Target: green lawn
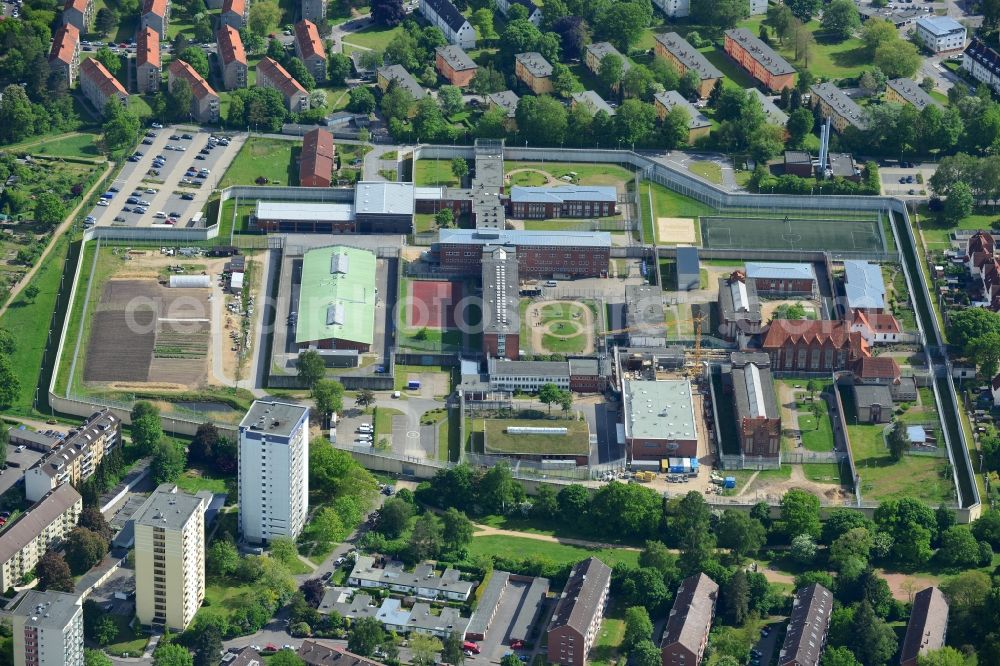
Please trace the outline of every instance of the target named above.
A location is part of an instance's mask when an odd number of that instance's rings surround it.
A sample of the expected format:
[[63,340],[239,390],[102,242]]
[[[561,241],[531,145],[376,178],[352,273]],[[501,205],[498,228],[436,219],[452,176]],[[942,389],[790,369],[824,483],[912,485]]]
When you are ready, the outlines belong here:
[[235,500],[235,493],[229,492],[235,489],[236,478],[215,477],[211,473],[198,469],[187,469],[175,482],[179,488],[185,492],[193,494],[205,490],[215,493],[228,493],[227,504],[231,500]]
[[898,462],[892,461],[882,435],[886,425],[869,425],[857,424],[852,390],[841,390],[848,424],[848,433],[857,471],[861,479],[862,498],[869,500],[899,499],[910,496],[933,506],[953,499],[955,494],[952,479],[946,458],[916,455],[906,455]]
[[210,575],[205,590],[205,599],[196,616],[209,617],[218,617],[227,618],[234,611],[246,605],[253,590],[251,586],[234,579],[218,578]]
[[600,558],[604,563],[610,566],[621,563],[634,567],[638,565],[638,551],[613,548],[609,549],[592,549],[526,538],[503,535],[475,536],[468,548],[470,558],[496,556],[507,558],[536,560],[543,559],[558,565],[573,564],[593,556]]
[[[871,59],[868,55],[861,40],[854,38],[839,42],[830,40],[821,30],[819,20],[811,20],[806,27],[813,32],[816,42],[812,49],[807,68],[817,77],[823,79],[835,79],[859,76],[863,71],[871,67]],[[794,48],[790,40],[783,46],[775,39],[772,30],[772,47],[790,62],[798,66],[806,63],[794,61]],[[739,23],[751,31],[756,36],[764,17],[758,16]]]
[[378,445],[382,439],[386,439],[391,440],[393,430],[392,425],[393,416],[402,415],[401,411],[392,408],[382,407],[378,407],[375,413],[374,431],[373,441]]
[[723,180],[721,167],[718,163],[707,161],[695,161],[688,164],[688,170],[697,175],[715,184],[722,184]]
[[270,185],[298,185],[298,169],[293,156],[293,151],[297,152],[301,146],[297,141],[253,137],[243,146],[225,174],[219,186],[220,190],[235,185],[253,185],[258,177],[262,176],[268,179]]
[[[589,429],[586,421],[562,420],[486,419],[485,423],[486,447],[488,453],[509,454],[587,455],[589,448]],[[508,427],[539,427],[568,428],[566,435],[512,435],[507,433]]]
[[150,637],[146,635],[140,630],[139,634],[130,627],[129,618],[121,615],[108,614],[105,616],[112,619],[118,628],[118,634],[114,642],[104,648],[110,655],[117,656],[141,657]]
[[374,26],[358,32],[353,32],[345,36],[343,43],[351,45],[358,46],[381,51],[384,51],[387,45],[397,36],[403,33],[403,27],[399,26],[389,29],[379,26]]
[[624,638],[625,628],[625,622],[617,604],[613,604],[608,610],[602,622],[593,648],[589,657],[589,663],[593,666],[610,666],[617,663],[622,642]]
[[505,161],[505,174],[515,170],[530,169],[546,172],[560,181],[564,175],[571,179],[565,182],[586,185],[612,185],[618,187],[619,191],[625,191],[627,184],[634,179],[633,171],[620,166],[610,164],[529,162]]
[[549,181],[544,174],[536,171],[521,171],[510,176],[510,186],[537,187],[543,186]]
[[654,210],[656,217],[690,217],[695,218],[705,215],[712,215],[717,212],[714,208],[689,197],[685,196],[656,183],[648,182],[644,183],[652,193]]
[[936,215],[929,210],[925,204],[918,207],[918,219],[920,231],[929,251],[949,249],[951,245],[950,236],[954,230],[967,230],[990,229],[992,223],[1000,218],[1000,214],[994,213],[987,213],[987,208],[980,208],[971,215],[961,220],[957,226],[952,226],[944,222]]
[[416,186],[443,186],[456,187],[460,184],[458,178],[452,173],[450,160],[418,160],[414,163],[413,174],[413,181]]
[[419,233],[431,231],[436,231],[438,228],[434,213],[414,213],[414,227],[415,233]]
[[89,133],[70,133],[31,139],[21,143],[6,146],[3,150],[19,154],[23,152],[35,155],[44,155],[64,157],[78,157],[87,158],[100,157],[101,153],[96,145],[97,135]]

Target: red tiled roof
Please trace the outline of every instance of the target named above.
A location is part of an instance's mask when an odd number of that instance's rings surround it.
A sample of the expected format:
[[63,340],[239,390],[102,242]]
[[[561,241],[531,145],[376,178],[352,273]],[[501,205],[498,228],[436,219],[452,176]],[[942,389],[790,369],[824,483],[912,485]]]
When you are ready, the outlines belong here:
[[299,82],[292,77],[280,64],[271,58],[266,56],[257,63],[256,70],[259,75],[263,74],[268,79],[287,97],[299,93],[304,93],[306,92]]
[[239,32],[231,26],[226,25],[217,32],[217,39],[219,55],[224,65],[228,64],[234,61],[247,65],[245,50]]
[[245,0],[224,0],[222,7],[222,14],[226,14],[228,12],[232,12],[240,16],[244,16],[246,11],[246,4]]
[[330,180],[333,166],[334,150],[334,144],[332,134],[325,130],[317,128],[304,135],[300,161],[300,183],[308,182],[314,178],[318,178],[328,182]]
[[765,350],[780,348],[787,343],[798,344],[831,344],[837,348],[851,347],[859,355],[868,356],[867,344],[859,333],[851,333],[848,322],[841,320],[793,320],[775,319],[771,324],[764,339],[762,346]]
[[74,9],[78,11],[82,14],[85,14],[88,7],[90,3],[90,0],[67,0],[64,6],[64,10]]
[[994,240],[991,234],[983,230],[978,230],[969,240],[967,246],[967,255],[971,257],[978,252],[984,252],[992,254],[995,246]]
[[159,32],[148,26],[145,29],[140,31],[137,37],[137,45],[136,52],[137,66],[147,64],[157,68],[161,68]]
[[57,29],[54,35],[51,49],[49,57],[49,61],[58,60],[64,63],[71,64],[73,61],[76,48],[80,40],[80,32],[78,28],[70,24],[64,24]]
[[730,275],[728,279],[728,283],[731,284],[734,282],[741,282],[746,283],[746,278],[745,273],[741,270],[734,270]]
[[302,20],[295,25],[295,37],[301,51],[303,59],[314,57],[326,58],[323,44],[319,36],[317,28],[315,24],[307,20]]
[[93,58],[89,58],[82,61],[80,69],[81,75],[94,82],[99,89],[107,96],[113,93],[115,93],[125,96],[129,95],[124,87],[100,62]]
[[211,95],[218,96],[216,92],[200,74],[196,71],[187,62],[178,59],[171,62],[169,68],[170,73],[175,77],[179,77],[187,80],[191,87],[193,94],[198,99],[202,99],[207,95]]
[[155,14],[163,18],[166,14],[167,6],[167,0],[144,0],[143,5],[142,14],[151,13]]
[[868,357],[857,359],[853,366],[853,371],[856,377],[863,379],[889,379],[894,381],[900,378],[900,369],[895,359],[887,356],[881,356],[879,357]]
[[886,313],[865,312],[862,310],[854,310],[854,323],[866,326],[870,330],[883,333],[899,333],[901,329],[899,322],[893,315]]

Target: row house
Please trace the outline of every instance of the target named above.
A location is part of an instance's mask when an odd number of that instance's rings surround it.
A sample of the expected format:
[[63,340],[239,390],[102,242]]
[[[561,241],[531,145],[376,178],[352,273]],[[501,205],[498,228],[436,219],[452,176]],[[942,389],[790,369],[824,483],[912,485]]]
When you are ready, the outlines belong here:
[[122,105],[128,105],[128,93],[122,84],[108,71],[104,65],[94,58],[89,58],[82,61],[79,69],[81,90],[86,98],[98,113],[103,114],[106,104],[112,99],[118,99]]
[[190,113],[193,119],[201,123],[216,123],[219,119],[220,100],[218,94],[198,72],[189,64],[182,60],[173,60],[168,67],[168,89],[172,92],[178,81],[186,81],[189,85],[193,94]]
[[249,4],[246,0],[224,0],[220,17],[220,22],[222,26],[230,26],[238,30],[246,26],[248,18]]
[[141,94],[158,92],[162,77],[162,68],[160,46],[160,35],[152,27],[147,27],[138,31],[136,53],[136,89]]
[[80,60],[80,31],[75,25],[67,23],[61,26],[55,31],[48,60],[51,70],[60,73],[66,81],[68,87],[73,87],[77,80],[79,74]]
[[72,25],[77,28],[80,34],[85,34],[89,32],[92,25],[95,13],[94,0],[67,0],[61,16],[63,24]]
[[309,98],[308,93],[297,80],[292,77],[284,67],[270,57],[264,57],[256,66],[256,86],[276,89],[282,94],[287,108],[291,113],[298,113],[309,109]]
[[451,0],[420,0],[419,7],[420,12],[432,26],[438,27],[442,32],[449,43],[467,50],[476,48],[476,31],[465,17],[455,6]]
[[305,64],[306,68],[319,85],[327,79],[327,58],[323,42],[320,37],[318,30],[315,24],[307,20],[302,20],[295,25],[295,37],[294,44],[296,56]]
[[769,46],[745,28],[737,28],[725,31],[724,49],[748,74],[772,91],[777,92],[794,86],[795,68]]
[[437,72],[451,84],[461,88],[469,86],[477,73],[478,67],[461,47],[454,45],[436,47],[435,54],[435,65]]
[[144,0],[140,17],[140,31],[150,26],[158,33],[161,39],[168,38],[167,32],[168,28],[170,10],[171,6],[169,0]]
[[698,93],[700,98],[707,98],[715,85],[722,77],[722,73],[699,51],[676,32],[655,35],[654,51],[656,56],[664,59],[668,62],[682,75],[690,71],[695,72],[699,79]]
[[231,26],[225,24],[217,33],[217,51],[221,77],[226,90],[232,90],[246,87],[248,79],[248,65],[244,46],[239,32]]

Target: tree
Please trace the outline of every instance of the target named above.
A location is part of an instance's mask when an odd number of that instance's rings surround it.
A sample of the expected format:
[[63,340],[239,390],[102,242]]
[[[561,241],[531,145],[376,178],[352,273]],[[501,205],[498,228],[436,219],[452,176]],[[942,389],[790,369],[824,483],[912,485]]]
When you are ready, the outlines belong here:
[[689,133],[688,126],[690,122],[690,118],[686,110],[679,105],[672,108],[666,115],[662,124],[660,136],[661,142],[666,149],[673,149],[681,147],[686,144]]
[[518,657],[514,652],[508,652],[501,658],[500,662],[500,666],[521,666],[522,663]]
[[690,9],[692,22],[709,27],[717,33],[736,26],[737,22],[748,17],[749,13],[749,3],[738,0],[713,0],[709,2],[693,2]]
[[561,390],[554,384],[550,383],[546,383],[539,388],[538,393],[538,398],[540,402],[547,405],[550,413],[551,413],[551,408],[553,403],[558,403],[561,396]]
[[557,495],[558,513],[563,523],[572,526],[580,526],[589,524],[590,493],[586,487],[578,484],[571,484],[562,488]]
[[171,441],[161,440],[154,449],[152,462],[150,468],[153,481],[158,484],[175,481],[184,471],[186,460],[185,452],[182,446]]
[[98,650],[94,650],[87,648],[84,652],[84,666],[113,666],[113,662],[102,652]]
[[364,409],[375,403],[375,394],[369,389],[361,389],[356,392],[355,403],[356,405]]
[[734,554],[744,557],[754,554],[762,547],[766,539],[765,527],[758,521],[745,512],[731,509],[727,509],[723,513],[716,529],[719,546],[731,549]]
[[872,57],[879,47],[884,44],[891,43],[899,39],[897,31],[894,25],[885,19],[874,17],[866,21],[862,29],[861,38]]
[[111,75],[116,77],[121,70],[121,58],[116,54],[111,51],[109,47],[103,46],[95,53],[94,58],[102,64],[108,71]]
[[41,557],[36,565],[35,570],[38,580],[37,588],[41,591],[53,590],[55,591],[74,592],[74,581],[69,567],[62,555],[50,549]]
[[334,53],[329,55],[327,70],[328,77],[330,85],[339,86],[343,86],[347,77],[350,75],[352,66],[350,58],[342,53]]
[[950,226],[954,226],[973,213],[974,199],[971,189],[967,183],[961,181],[954,184],[950,189],[944,203],[943,216]]
[[794,16],[804,23],[810,21],[815,15],[819,13],[822,4],[820,0],[788,0],[785,4],[788,6]]
[[626,651],[630,651],[636,647],[640,642],[651,640],[653,629],[653,625],[647,609],[641,606],[633,606],[626,609],[625,614],[625,631],[622,646]]
[[516,119],[520,134],[527,141],[535,146],[561,144],[565,139],[568,122],[566,108],[557,100],[550,96],[526,96],[521,98],[516,111]]
[[472,523],[464,513],[453,508],[449,508],[441,517],[443,529],[443,542],[447,551],[458,552],[471,542],[474,530]]
[[454,632],[449,632],[445,637],[442,643],[441,656],[442,663],[446,663],[455,666],[463,666],[465,657],[464,650],[464,637],[458,633]]
[[215,456],[214,450],[218,443],[220,438],[218,430],[214,424],[210,423],[204,423],[199,426],[194,437],[188,447],[188,459],[190,463],[208,464],[214,462]]
[[494,12],[489,8],[485,7],[475,11],[470,18],[470,22],[476,30],[479,39],[488,42],[492,42],[498,39],[499,35],[496,31],[494,24]]
[[271,557],[287,566],[296,561],[298,557],[297,550],[294,540],[288,537],[278,536],[272,538],[269,543]]
[[433,513],[427,511],[417,519],[411,532],[409,544],[409,554],[411,560],[417,562],[436,557],[441,551],[443,543],[443,531],[440,523]]
[[443,85],[438,91],[438,102],[442,111],[446,116],[450,116],[459,112],[465,107],[461,89],[453,85]]
[[820,664],[822,666],[863,666],[857,660],[849,648],[841,646],[839,647],[828,646],[824,651]]
[[872,534],[865,527],[856,527],[839,536],[830,546],[828,557],[830,563],[837,568],[842,578],[846,580],[853,580],[860,576],[867,567],[873,543]]
[[109,34],[111,30],[117,26],[119,20],[118,16],[114,10],[108,7],[102,7],[97,13],[95,21],[95,27],[98,32],[103,35]]
[[910,441],[907,432],[906,425],[901,421],[895,420],[891,429],[887,437],[887,443],[891,456],[894,461],[900,461],[903,457],[910,447]]
[[489,66],[485,66],[478,69],[470,85],[470,90],[477,94],[484,95],[501,91],[507,88],[506,81],[502,73]]
[[692,573],[702,570],[704,563],[710,559],[715,543],[714,536],[710,528],[710,510],[702,495],[692,490],[677,500],[672,501],[668,511],[672,516],[670,523],[672,530],[676,534],[678,546],[682,553],[681,562],[684,573]]
[[390,539],[398,538],[402,534],[414,512],[413,505],[393,496],[385,501],[379,513],[379,519],[376,526],[376,530]]
[[348,651],[363,656],[371,656],[377,646],[384,642],[386,635],[381,622],[376,617],[362,617],[352,623],[348,639]]
[[950,314],[947,331],[949,341],[964,352],[968,351],[970,345],[976,340],[991,334],[1000,333],[1000,315],[984,308],[966,308]]
[[650,640],[648,639],[639,643],[632,649],[630,661],[634,662],[635,666],[659,666],[662,662],[662,657],[660,649]]
[[121,103],[118,98],[112,97],[105,106],[104,111],[105,122],[102,127],[106,147],[111,151],[117,151],[131,148],[137,142],[140,128],[140,122],[138,116]]
[[194,651],[194,666],[217,666],[219,659],[219,655],[223,652],[222,645],[222,634],[218,626],[214,623],[205,623],[196,634],[193,647]]
[[314,350],[307,350],[299,354],[296,363],[296,367],[299,377],[310,390],[325,376],[326,369],[324,361],[318,352]]
[[136,401],[130,413],[132,441],[143,455],[150,453],[155,445],[162,439],[163,435],[159,409],[147,401]]
[[463,158],[457,157],[451,160],[451,173],[461,182],[464,177],[469,173],[469,169],[468,162]]
[[178,57],[189,64],[198,74],[207,79],[209,75],[209,63],[208,58],[205,52],[202,48],[194,46],[190,46],[180,53]]
[[316,410],[324,416],[331,413],[340,413],[343,409],[343,400],[344,388],[342,384],[335,380],[319,379],[313,383],[311,393],[316,405]]
[[902,77],[911,79],[920,66],[922,59],[915,45],[905,40],[897,39],[896,41],[884,43],[875,50],[874,60],[873,64],[879,68],[890,79]]
[[985,511],[979,519],[972,523],[971,529],[977,540],[988,542],[995,548],[1000,548],[1000,510],[990,509],[992,510]]
[[814,538],[819,536],[821,529],[819,517],[819,500],[814,494],[798,489],[792,489],[785,493],[781,501],[781,522],[784,533],[790,537],[806,534]]
[[917,662],[917,666],[966,666],[969,662],[964,654],[958,650],[952,647],[944,647],[928,651],[918,656]]
[[371,5],[371,10],[372,20],[376,23],[388,27],[393,27],[399,24],[404,19],[406,14],[402,4],[401,0],[375,0]]
[[360,86],[351,89],[349,95],[348,110],[355,113],[368,114],[375,110],[376,104],[376,100],[369,87]]
[[802,564],[810,564],[815,558],[817,551],[816,543],[812,536],[807,533],[802,533],[793,537],[789,553],[794,560]]
[[51,192],[43,192],[37,196],[33,213],[36,221],[43,225],[54,226],[63,220],[66,214],[66,210],[61,198]]
[[206,568],[211,572],[220,576],[228,576],[234,573],[239,565],[240,561],[238,550],[232,542],[225,539],[215,539],[206,554]]
[[503,515],[523,498],[524,491],[521,485],[514,480],[509,464],[503,463],[492,467],[480,478],[479,487],[479,503],[484,511],[489,513]]
[[305,666],[305,661],[301,658],[293,650],[285,648],[279,651],[272,656],[268,661],[269,666]]
[[175,643],[161,643],[156,649],[153,654],[153,666],[193,666],[194,662],[191,654],[187,649],[180,645]]
[[410,635],[409,646],[412,654],[411,663],[415,666],[433,666],[436,662],[436,657],[443,647],[441,641],[436,637],[421,633],[414,633]]
[[85,573],[101,561],[108,550],[108,541],[98,534],[82,527],[77,527],[70,532],[64,545],[65,559],[71,571],[77,575],[81,575]]
[[945,565],[960,569],[976,567],[979,557],[979,546],[972,532],[967,525],[954,525],[943,532],[941,536],[941,545],[937,555]]
[[821,28],[838,41],[843,41],[851,37],[861,26],[860,16],[857,8],[852,0],[832,0],[823,11],[821,22]]
[[627,99],[620,107],[614,118],[614,125],[617,136],[624,146],[644,145],[652,136],[655,128],[656,114],[654,107],[650,104],[634,99]]
[[598,71],[598,78],[606,90],[610,92],[616,91],[621,83],[624,75],[624,61],[620,56],[614,53],[607,53],[600,61]]
[[926,562],[931,557],[931,542],[936,530],[936,519],[932,510],[913,498],[884,501],[875,511],[874,518],[875,523],[881,531],[888,533],[892,542],[890,554],[893,559],[904,566],[917,566]]
[[652,13],[650,3],[643,4],[638,2],[619,2],[611,5],[607,10],[602,13],[600,22],[597,27],[600,34],[620,50],[627,53],[630,49],[640,38],[644,30],[649,24]]
[[449,208],[444,208],[435,213],[435,223],[440,228],[450,228],[454,223],[454,212]]
[[770,5],[767,10],[767,23],[773,27],[779,39],[783,42],[790,34],[792,23],[795,17],[788,6],[784,4]]
[[0,328],[0,355],[11,355],[15,353],[17,348],[17,343],[15,337],[12,332],[4,328]]
[[272,0],[259,0],[251,4],[249,11],[247,22],[247,26],[252,32],[261,37],[268,36],[271,31],[277,28],[281,15],[281,11],[277,3]]
[[887,624],[885,620],[876,615],[868,601],[862,601],[855,611],[852,627],[852,650],[859,661],[867,666],[884,666],[896,651],[897,645],[896,635],[891,626]]
[[380,104],[380,108],[383,114],[389,119],[403,120],[407,118],[413,105],[413,97],[403,88],[397,85],[393,81],[383,95]]
[[725,613],[730,623],[735,626],[742,626],[747,620],[749,613],[750,592],[746,572],[743,568],[738,568],[724,589],[723,597]]

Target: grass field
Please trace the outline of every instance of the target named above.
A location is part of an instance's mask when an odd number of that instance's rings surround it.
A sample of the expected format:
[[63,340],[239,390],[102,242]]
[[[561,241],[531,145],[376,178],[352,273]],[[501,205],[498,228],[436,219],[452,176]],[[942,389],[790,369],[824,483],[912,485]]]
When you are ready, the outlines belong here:
[[402,415],[402,412],[393,408],[382,407],[378,407],[375,412],[373,441],[378,445],[383,438],[391,438],[392,434],[392,417],[398,415]]
[[381,51],[384,51],[387,45],[397,36],[403,33],[403,27],[399,26],[389,29],[378,26],[374,26],[361,31],[349,33],[343,40],[344,44],[358,46]]
[[877,251],[883,249],[878,221],[807,220],[784,218],[760,218],[707,216],[700,219],[704,248],[787,249],[844,251]]
[[510,175],[510,186],[522,186],[531,187],[544,186],[548,181],[545,175],[537,171],[521,171]]
[[7,146],[3,150],[16,153],[26,152],[35,155],[42,155],[64,157],[73,157],[92,158],[102,156],[96,144],[97,135],[89,133],[69,133],[40,138],[36,137],[31,140]]
[[853,392],[843,389],[841,393],[848,424],[848,433],[857,471],[861,479],[861,491],[864,498],[870,500],[900,499],[909,496],[931,505],[936,505],[953,499],[955,494],[947,459],[928,456],[906,455],[898,463],[892,460],[884,441],[883,432],[887,426],[857,424]]
[[[871,59],[860,39],[854,38],[839,42],[829,39],[822,31],[818,20],[813,20],[805,25],[814,35],[816,43],[812,48],[808,62],[808,69],[819,79],[838,79],[858,76],[871,65]],[[790,40],[783,45],[778,42],[772,31],[772,47],[781,55],[794,64],[804,65],[807,63],[794,60],[794,48]],[[740,27],[746,27],[754,36],[758,35],[760,26],[764,20],[764,16],[757,16],[740,23]]]
[[140,657],[150,638],[142,632],[136,633],[129,624],[129,617],[110,614],[104,616],[111,618],[119,629],[115,641],[104,648],[110,655],[121,656],[127,655],[133,657]]
[[706,161],[697,161],[688,163],[688,170],[697,175],[715,184],[722,184],[723,180],[722,173],[722,168],[718,163]]
[[611,604],[606,613],[601,625],[589,658],[589,663],[593,666],[610,666],[617,663],[622,642],[624,638],[625,624],[622,611],[617,604]]
[[452,173],[450,160],[418,160],[414,163],[413,172],[413,181],[416,186],[446,186],[457,187],[459,184],[458,178]]
[[235,490],[236,478],[215,477],[211,473],[198,469],[187,469],[175,482],[179,488],[185,492],[193,494],[205,490],[215,493],[228,493],[227,502],[235,500],[235,493],[230,491]]
[[634,177],[633,172],[621,166],[605,164],[573,163],[556,163],[504,161],[505,174],[515,170],[526,169],[531,169],[548,173],[558,180],[565,176],[569,176],[571,180],[574,184],[591,185],[612,185],[618,187],[619,191],[625,191],[627,185]]
[[607,549],[591,549],[529,538],[515,537],[504,535],[475,536],[468,548],[470,558],[494,556],[517,559],[543,559],[558,565],[576,563],[593,556],[600,558],[604,563],[610,566],[620,564],[637,567],[639,551],[613,548]]
[[[552,455],[587,455],[589,451],[589,429],[585,421],[559,420],[487,419],[485,423],[486,453]],[[567,435],[529,435],[521,434],[511,435],[506,432],[509,427],[541,427],[568,428]]]
[[220,190],[233,185],[253,185],[258,177],[268,178],[269,184],[284,185],[298,185],[298,170],[293,158],[293,150],[298,151],[300,147],[299,142],[255,137],[248,140],[225,173],[219,186]]
[[941,251],[951,247],[951,233],[957,230],[967,230],[990,229],[991,223],[1000,218],[1000,213],[988,213],[986,208],[979,208],[971,215],[961,220],[957,226],[952,226],[942,221],[940,217],[930,211],[925,204],[918,207],[918,214],[915,220],[919,222],[920,233],[929,251]]

